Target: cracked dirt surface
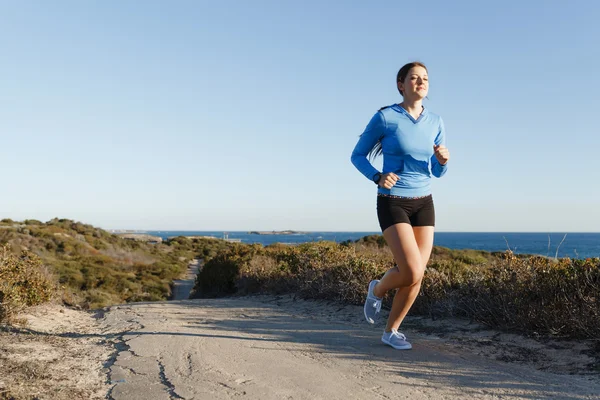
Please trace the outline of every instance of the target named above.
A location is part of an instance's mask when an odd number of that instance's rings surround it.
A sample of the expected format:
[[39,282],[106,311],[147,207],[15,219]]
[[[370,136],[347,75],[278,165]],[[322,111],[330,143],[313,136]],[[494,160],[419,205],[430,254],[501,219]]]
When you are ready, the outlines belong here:
[[116,354],[115,345],[120,342],[118,338],[126,329],[134,329],[138,326],[134,324],[123,324],[110,327],[102,325],[94,313],[75,310],[56,304],[46,304],[29,309],[19,317],[28,322],[25,326],[8,327],[0,325],[0,399],[58,399],[80,400],[104,399],[111,386],[107,379],[106,366],[112,354]]
[[396,351],[379,342],[383,322],[371,327],[364,322],[360,306],[346,306],[330,302],[297,300],[292,296],[252,296],[215,299],[204,299],[120,305],[95,313],[74,310],[56,305],[45,305],[32,309],[24,317],[28,322],[27,327],[0,329],[0,399],[69,399],[153,400],[158,399],[328,399],[546,399],[597,399],[600,392],[598,361],[590,351],[595,341],[537,341],[511,334],[501,334],[467,322],[408,317],[403,329],[413,344],[412,351]]
[[[487,399],[507,398],[540,399],[593,399],[600,393],[600,381],[596,374],[561,374],[540,369],[535,361],[505,362],[502,358],[475,351],[479,345],[468,346],[465,342],[410,330],[405,332],[414,344],[412,351],[396,351],[380,343],[380,326],[368,326],[362,320],[362,307],[336,305],[323,302],[296,300],[289,296],[256,296],[239,298],[188,300],[160,303],[142,303],[113,307],[105,314],[103,325],[135,324],[139,327],[120,335],[121,349],[110,366],[110,399],[229,399],[234,398],[261,399],[443,399],[456,398]],[[578,362],[590,361],[582,355]]]

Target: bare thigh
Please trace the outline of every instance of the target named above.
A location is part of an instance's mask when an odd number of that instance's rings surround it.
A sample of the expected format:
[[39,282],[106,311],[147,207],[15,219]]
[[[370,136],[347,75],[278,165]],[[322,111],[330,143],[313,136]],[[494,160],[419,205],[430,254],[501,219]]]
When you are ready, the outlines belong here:
[[417,240],[412,225],[405,223],[398,223],[387,228],[383,233],[385,239],[392,252],[400,273],[399,278],[402,286],[409,286],[420,281],[422,277],[425,267],[422,257],[422,253]]
[[414,236],[418,247],[420,252],[422,263],[425,268],[430,257],[433,245],[434,237],[434,226],[420,226],[418,227],[413,227]]

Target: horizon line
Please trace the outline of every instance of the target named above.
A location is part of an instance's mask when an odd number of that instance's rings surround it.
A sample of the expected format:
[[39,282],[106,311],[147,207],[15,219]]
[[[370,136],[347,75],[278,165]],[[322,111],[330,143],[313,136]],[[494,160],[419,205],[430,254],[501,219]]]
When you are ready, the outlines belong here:
[[[381,234],[381,231],[361,230],[311,230],[289,229],[281,229],[261,230],[257,229],[239,230],[207,229],[147,229],[103,228],[102,229],[113,231],[135,231],[158,232],[212,232],[235,233],[264,232],[285,232],[287,231],[305,233],[319,232],[320,233],[376,233]],[[535,231],[531,230],[523,231],[514,231],[500,230],[496,231],[488,230],[477,231],[473,230],[464,231],[454,230],[436,230],[435,233],[545,233],[550,234],[554,233],[558,234],[581,233],[595,233],[600,234],[600,231],[549,231]]]

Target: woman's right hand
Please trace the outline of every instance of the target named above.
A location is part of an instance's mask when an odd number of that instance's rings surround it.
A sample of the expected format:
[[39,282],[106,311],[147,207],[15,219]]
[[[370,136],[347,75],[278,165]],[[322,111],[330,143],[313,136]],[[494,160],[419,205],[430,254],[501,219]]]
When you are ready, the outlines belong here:
[[400,178],[395,174],[395,173],[391,172],[390,173],[382,174],[380,180],[378,184],[379,186],[387,189],[391,189],[396,183]]

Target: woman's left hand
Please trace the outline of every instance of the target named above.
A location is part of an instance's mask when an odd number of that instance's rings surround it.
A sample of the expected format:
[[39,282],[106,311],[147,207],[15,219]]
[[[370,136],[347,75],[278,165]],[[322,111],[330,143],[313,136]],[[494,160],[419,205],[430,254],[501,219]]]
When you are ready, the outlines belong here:
[[449,150],[443,145],[434,145],[434,154],[438,161],[441,165],[444,165],[449,161],[450,157]]

